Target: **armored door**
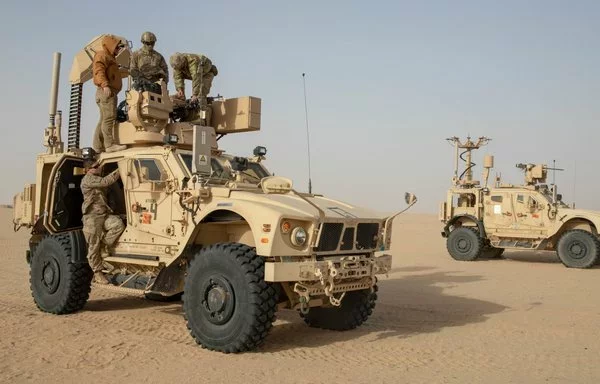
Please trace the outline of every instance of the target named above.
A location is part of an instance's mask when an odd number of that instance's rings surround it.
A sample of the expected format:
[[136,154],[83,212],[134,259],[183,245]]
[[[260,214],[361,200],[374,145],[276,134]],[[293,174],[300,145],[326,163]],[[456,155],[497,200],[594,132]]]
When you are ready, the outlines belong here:
[[515,213],[516,223],[515,230],[519,233],[521,237],[530,237],[535,238],[547,233],[548,228],[544,219],[546,212],[548,202],[544,199],[533,192],[527,192],[516,192],[513,196],[513,201],[515,209]]
[[[172,194],[169,190],[170,171],[161,156],[150,157],[130,160],[128,164],[128,168],[126,188],[129,207],[128,212],[128,221],[133,228],[143,232],[155,235],[166,240],[171,238],[172,198]],[[152,238],[154,242],[160,243],[159,239]]]
[[515,223],[515,218],[511,192],[509,191],[491,191],[488,195],[484,196],[484,223],[488,236],[495,234],[501,236],[505,233],[510,232],[513,230]]

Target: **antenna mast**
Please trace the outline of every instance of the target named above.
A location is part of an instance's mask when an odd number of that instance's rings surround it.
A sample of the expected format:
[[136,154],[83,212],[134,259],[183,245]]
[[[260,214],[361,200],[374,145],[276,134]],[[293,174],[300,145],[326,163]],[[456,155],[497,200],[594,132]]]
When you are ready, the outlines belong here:
[[[470,136],[468,136],[466,141],[462,142],[457,136],[445,139],[450,143],[454,145],[455,149],[455,166],[454,175],[451,182],[456,186],[461,185],[467,187],[471,186],[473,182],[472,174],[473,176],[472,168],[476,165],[472,161],[472,151],[486,145],[491,139],[482,136],[475,142],[472,141]],[[465,162],[465,169],[459,176],[458,172],[459,164],[459,159]],[[460,150],[464,150],[461,154]],[[466,158],[462,156],[466,154]]]
[[308,120],[307,103],[306,90],[305,77],[305,73],[302,73],[303,83],[304,96],[305,114],[306,129],[307,145],[308,167],[308,174],[309,178],[308,183],[308,190],[309,194],[312,194],[311,170],[311,162],[310,149],[309,126]]

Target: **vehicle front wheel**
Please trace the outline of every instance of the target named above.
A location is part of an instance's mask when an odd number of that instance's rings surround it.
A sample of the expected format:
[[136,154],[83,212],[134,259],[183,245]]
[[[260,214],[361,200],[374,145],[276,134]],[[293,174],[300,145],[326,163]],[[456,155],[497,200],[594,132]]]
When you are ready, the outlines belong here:
[[377,298],[377,286],[375,285],[373,290],[369,289],[347,292],[339,307],[317,307],[311,308],[307,314],[300,314],[306,324],[312,327],[340,331],[344,331],[353,329],[363,324],[373,312]]
[[44,237],[35,248],[31,257],[30,270],[30,285],[34,301],[40,310],[55,314],[66,314],[74,312],[82,308],[88,300],[91,287],[92,271],[87,263],[75,263],[71,261],[77,258],[75,254],[79,250],[71,244],[71,236],[68,233]]
[[183,307],[188,329],[198,344],[205,348],[226,353],[249,351],[258,347],[264,340],[272,326],[276,309],[276,293],[272,285],[264,281],[264,259],[256,254],[254,248],[238,243],[219,243],[202,248],[192,260],[186,276],[183,298]]
[[447,249],[452,258],[459,261],[473,261],[477,259],[481,256],[483,249],[483,240],[479,235],[478,231],[474,228],[461,226],[452,230],[447,239]]
[[578,229],[565,232],[560,238],[557,245],[557,254],[562,263],[567,267],[572,268],[590,268],[598,261],[600,253],[600,243],[597,237],[593,234],[585,230]]

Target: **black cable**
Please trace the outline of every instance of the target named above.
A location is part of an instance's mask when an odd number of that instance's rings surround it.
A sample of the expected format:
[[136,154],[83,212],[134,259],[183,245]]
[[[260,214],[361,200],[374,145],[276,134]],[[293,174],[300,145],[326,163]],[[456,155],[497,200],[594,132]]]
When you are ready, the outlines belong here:
[[[459,177],[459,180],[461,180],[466,173],[477,164],[471,161],[470,165],[463,171]],[[466,159],[463,158],[463,155],[468,152],[470,151],[468,150],[466,150],[459,155],[459,157],[463,162],[467,163]]]

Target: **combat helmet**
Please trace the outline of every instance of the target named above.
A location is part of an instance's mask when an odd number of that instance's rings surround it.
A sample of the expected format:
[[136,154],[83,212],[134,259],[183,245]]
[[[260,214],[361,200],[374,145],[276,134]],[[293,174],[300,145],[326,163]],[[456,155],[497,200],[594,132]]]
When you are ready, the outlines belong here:
[[144,44],[152,44],[156,43],[157,39],[155,34],[151,32],[147,31],[143,33],[141,37],[141,43]]
[[170,59],[170,64],[173,68],[177,70],[182,68],[185,64],[186,59],[184,54],[177,52],[171,56]]

